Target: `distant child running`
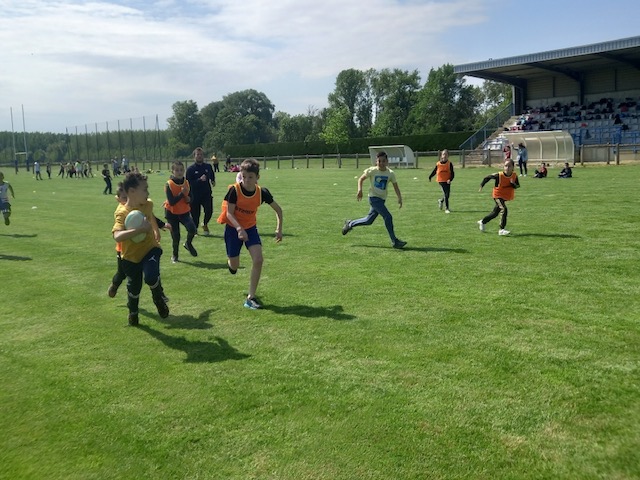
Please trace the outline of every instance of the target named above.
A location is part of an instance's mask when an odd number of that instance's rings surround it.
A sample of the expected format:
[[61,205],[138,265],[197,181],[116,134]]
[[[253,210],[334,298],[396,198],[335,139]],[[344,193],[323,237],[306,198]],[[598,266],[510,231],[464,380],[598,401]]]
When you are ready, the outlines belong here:
[[0,172],[0,210],[4,218],[5,226],[10,224],[11,209],[11,205],[9,202],[9,191],[11,194],[12,198],[15,198],[13,187],[8,182],[4,181],[4,176],[3,172]]
[[485,184],[492,180],[494,181],[494,186],[492,194],[495,204],[493,211],[481,220],[477,222],[480,230],[484,233],[486,224],[499,215],[501,215],[500,225],[498,235],[509,235],[510,231],[506,230],[507,218],[508,212],[506,202],[514,199],[515,195],[515,189],[520,187],[517,175],[514,171],[514,162],[508,159],[504,164],[503,172],[499,172],[485,177],[482,181],[480,187],[480,193]]
[[[148,198],[148,185],[146,177],[139,173],[128,173],[122,183],[127,200],[124,205],[119,205],[114,213],[115,221],[112,231],[114,240],[122,244],[122,268],[128,279],[127,285],[128,297],[127,305],[129,312],[128,320],[131,327],[139,324],[138,313],[139,298],[143,281],[150,287],[154,303],[161,318],[168,318],[169,312],[160,277],[160,260],[162,253],[159,242],[160,238],[159,228],[153,213],[153,204]],[[146,217],[142,225],[138,228],[126,229],[125,220],[128,214],[134,210],[140,210]],[[132,238],[142,233],[146,235],[139,243],[134,242]]]
[[370,181],[370,186],[368,196],[370,206],[370,210],[366,217],[354,220],[346,220],[342,229],[342,234],[345,235],[355,227],[367,225],[371,225],[380,214],[383,217],[386,228],[394,248],[401,249],[408,243],[397,238],[394,232],[393,218],[385,204],[387,196],[389,182],[393,185],[396,194],[398,199],[399,208],[402,208],[402,196],[394,172],[388,168],[388,159],[387,154],[383,151],[377,152],[376,162],[376,166],[367,168],[358,180],[358,188],[356,197],[359,202],[363,196],[362,190],[364,181],[368,178]]
[[442,151],[439,162],[437,162],[429,177],[429,182],[435,176],[442,190],[443,198],[439,199],[438,202],[439,209],[442,210],[444,203],[445,209],[445,213],[449,214],[450,212],[449,204],[450,186],[455,176],[453,164],[449,160],[448,150],[446,149]]
[[[109,297],[114,298],[117,294],[118,289],[122,283],[126,278],[122,265],[122,258],[121,254],[122,250],[122,244],[118,242],[116,243],[117,265],[117,270],[112,279],[112,281],[107,293]],[[127,201],[127,197],[124,191],[123,183],[119,182],[117,192],[115,197],[120,205],[125,205]],[[159,228],[160,229],[166,229],[171,230],[171,226],[156,217],[155,218]],[[167,301],[166,296],[164,301]]]
[[172,263],[177,263],[179,255],[178,253],[180,241],[180,222],[184,225],[187,230],[187,238],[184,246],[194,258],[198,255],[196,250],[192,243],[197,231],[197,227],[191,215],[190,196],[190,185],[189,181],[185,179],[185,168],[183,162],[177,161],[172,164],[172,174],[165,186],[166,199],[164,203],[166,221],[171,225],[172,247]]
[[252,309],[258,309],[263,307],[255,296],[261,274],[263,260],[261,239],[256,225],[257,221],[256,216],[259,206],[263,203],[267,203],[275,211],[277,218],[277,224],[275,234],[275,241],[279,243],[282,239],[282,228],[283,216],[281,207],[277,204],[269,190],[257,184],[259,177],[259,162],[254,159],[246,159],[241,163],[242,183],[237,182],[230,186],[224,199],[220,216],[217,221],[222,224],[226,224],[224,235],[228,260],[228,267],[231,274],[236,274],[239,267],[239,256],[244,243],[252,258],[252,267],[248,294],[243,306]]

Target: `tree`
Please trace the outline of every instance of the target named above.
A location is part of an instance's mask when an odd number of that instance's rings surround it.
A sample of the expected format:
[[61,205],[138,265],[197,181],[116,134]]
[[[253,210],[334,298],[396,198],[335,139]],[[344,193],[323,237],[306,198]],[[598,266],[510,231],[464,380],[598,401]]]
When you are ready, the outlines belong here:
[[340,156],[339,147],[339,143],[346,143],[349,139],[348,131],[350,118],[350,113],[346,107],[342,106],[340,107],[332,108],[328,109],[326,121],[322,132],[319,136],[328,144],[334,144],[336,147],[336,151]]
[[172,105],[173,115],[166,120],[171,131],[171,136],[176,142],[187,146],[192,150],[196,147],[202,145],[203,135],[203,128],[202,119],[198,111],[198,107],[196,102],[192,100],[177,102]]
[[480,109],[481,114],[479,120],[481,124],[485,124],[489,120],[496,116],[503,109],[512,102],[512,85],[486,80],[480,88],[480,90],[482,95]]
[[363,71],[352,69],[340,71],[336,80],[336,86],[334,92],[330,93],[328,98],[330,109],[339,109],[345,107],[347,114],[347,132],[350,138],[367,136],[372,124],[372,102],[366,75]]
[[276,138],[273,115],[275,107],[264,93],[251,89],[230,94],[224,97],[221,102],[215,102],[205,107],[203,115],[207,118],[206,123],[212,127],[205,135],[204,144],[206,149],[212,146],[223,151],[226,145],[239,144],[266,143]]
[[418,93],[420,89],[420,77],[417,69],[412,72],[396,69],[392,70],[386,69],[379,72],[369,71],[370,80],[375,116],[375,121],[372,131],[373,136],[386,136],[401,135],[409,133],[411,129],[407,123],[411,113],[418,100]]
[[419,93],[418,101],[411,115],[410,120],[413,124],[413,134],[453,132],[471,130],[477,122],[479,102],[481,95],[479,88],[467,85],[465,79],[454,74],[452,65],[447,64],[436,70],[431,68],[427,81]]

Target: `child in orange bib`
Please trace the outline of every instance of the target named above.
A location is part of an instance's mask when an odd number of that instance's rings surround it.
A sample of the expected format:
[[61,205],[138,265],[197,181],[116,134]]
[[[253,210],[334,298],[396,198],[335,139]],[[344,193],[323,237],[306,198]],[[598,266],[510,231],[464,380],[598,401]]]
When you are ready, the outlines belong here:
[[507,218],[508,212],[506,202],[514,199],[515,195],[515,189],[520,187],[517,175],[514,171],[514,163],[511,159],[504,162],[503,172],[499,172],[485,177],[481,183],[479,191],[482,191],[483,186],[490,181],[494,180],[494,186],[492,194],[495,204],[494,210],[481,220],[477,222],[480,230],[484,233],[486,224],[501,214],[499,235],[509,235],[510,231],[506,230]]
[[257,185],[259,177],[259,162],[254,159],[245,159],[240,166],[242,177],[242,183],[235,183],[230,186],[222,204],[221,213],[217,221],[222,224],[226,224],[224,235],[227,254],[229,271],[234,275],[239,267],[239,255],[244,243],[252,258],[252,267],[248,294],[244,303],[245,307],[253,309],[262,308],[255,296],[261,273],[263,263],[262,246],[260,237],[257,228],[257,210],[262,203],[268,203],[276,213],[277,221],[275,236],[275,242],[280,242],[282,238],[282,209],[275,201],[268,189]]

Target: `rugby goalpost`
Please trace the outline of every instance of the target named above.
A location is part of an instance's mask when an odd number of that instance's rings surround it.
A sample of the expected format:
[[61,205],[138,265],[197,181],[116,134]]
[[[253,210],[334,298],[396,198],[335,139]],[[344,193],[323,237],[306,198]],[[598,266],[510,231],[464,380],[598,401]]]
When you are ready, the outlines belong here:
[[375,164],[377,153],[381,151],[386,152],[390,166],[412,168],[416,165],[414,153],[410,147],[405,145],[387,145],[385,146],[369,146],[369,152],[372,164]]

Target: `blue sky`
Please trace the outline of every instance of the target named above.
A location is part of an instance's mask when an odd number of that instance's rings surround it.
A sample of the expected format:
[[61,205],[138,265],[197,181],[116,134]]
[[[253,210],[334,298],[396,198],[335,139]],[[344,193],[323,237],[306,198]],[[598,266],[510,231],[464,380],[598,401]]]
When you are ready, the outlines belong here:
[[21,106],[24,106],[26,130],[59,132],[102,123],[146,118],[147,124],[157,114],[163,128],[174,101],[195,100],[200,108],[230,93],[251,88],[265,93],[278,110],[295,115],[326,107],[328,94],[333,91],[337,74],[344,69],[395,68],[419,71],[424,83],[430,69],[449,63],[456,65],[607,41],[639,35],[640,2],[636,0],[530,1],[465,0],[437,1],[415,0],[156,0],[140,1],[0,0],[0,130],[11,130],[10,107],[13,111],[15,130],[22,130]]

